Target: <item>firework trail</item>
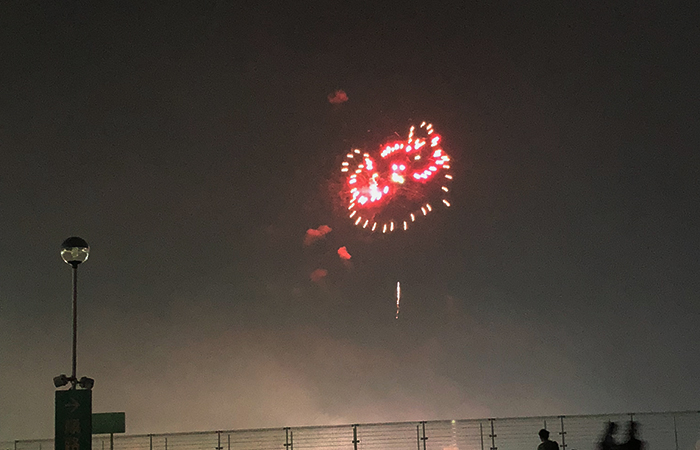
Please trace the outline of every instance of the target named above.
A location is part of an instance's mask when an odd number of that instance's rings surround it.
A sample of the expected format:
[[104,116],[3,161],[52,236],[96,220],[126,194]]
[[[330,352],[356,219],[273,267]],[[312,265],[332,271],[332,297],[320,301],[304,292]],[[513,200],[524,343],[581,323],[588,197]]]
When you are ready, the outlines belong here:
[[400,310],[400,297],[401,293],[400,288],[400,282],[397,282],[396,291],[396,308],[397,306],[396,312],[395,319],[398,319],[399,314]]

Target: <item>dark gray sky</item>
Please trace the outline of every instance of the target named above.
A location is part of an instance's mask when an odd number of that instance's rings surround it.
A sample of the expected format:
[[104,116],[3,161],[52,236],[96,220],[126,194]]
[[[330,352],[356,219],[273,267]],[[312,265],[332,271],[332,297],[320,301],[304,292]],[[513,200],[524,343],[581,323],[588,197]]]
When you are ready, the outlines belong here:
[[[53,436],[53,376],[70,371],[70,268],[60,261],[59,246],[66,237],[79,234],[93,246],[90,259],[80,270],[78,375],[95,377],[94,411],[126,411],[129,433],[500,416],[698,409],[699,273],[700,125],[697,6],[669,8],[664,2],[606,2],[604,6],[578,6],[573,2],[536,2],[538,6],[406,4],[397,7],[321,2],[284,9],[256,1],[245,7],[214,0],[198,4],[54,1],[0,3],[0,360],[0,440]],[[376,134],[404,133],[409,120],[432,120],[454,158],[454,204],[405,233],[368,237],[336,213],[338,166],[346,150]],[[334,229],[324,240],[305,248],[304,231],[325,224]],[[327,94],[343,88],[350,101],[337,107],[327,103]],[[402,283],[402,316],[394,320],[395,282]],[[343,244],[354,257],[343,265],[334,251]],[[309,274],[320,267],[329,273],[319,284],[309,281]]]

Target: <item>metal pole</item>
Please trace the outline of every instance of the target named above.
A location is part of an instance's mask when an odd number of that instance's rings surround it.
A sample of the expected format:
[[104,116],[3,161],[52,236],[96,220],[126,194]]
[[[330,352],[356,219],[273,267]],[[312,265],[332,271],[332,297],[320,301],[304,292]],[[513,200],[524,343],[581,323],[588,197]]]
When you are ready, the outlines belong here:
[[110,450],[114,450],[114,446],[113,433],[110,433]]
[[676,416],[674,414],[673,419],[674,429],[675,445],[675,449],[678,450],[679,450],[678,440],[678,436],[676,420]]
[[420,433],[419,429],[420,425],[418,425],[416,426],[417,436],[417,450],[420,450]]
[[353,446],[354,450],[357,450],[359,441],[357,438],[357,424],[353,425]]
[[480,430],[481,446],[481,450],[484,450],[484,445],[483,432],[483,428],[481,423],[479,424]]
[[560,416],[561,430],[560,434],[561,436],[562,445],[561,446],[562,450],[565,450],[567,446],[567,444],[565,442],[565,436],[566,434],[564,426],[564,416]]
[[426,437],[425,426],[426,422],[424,421],[422,422],[423,438],[422,436],[423,444],[423,450],[426,450],[426,442],[428,438]]
[[72,380],[72,388],[76,389],[76,377],[77,355],[77,269],[78,265],[73,263],[73,276],[72,285],[73,289],[72,310],[72,370],[71,374]]
[[495,444],[495,438],[497,435],[495,434],[494,427],[494,419],[488,419],[490,420],[491,428],[491,433],[490,435],[492,443],[491,450],[497,450],[497,448]]

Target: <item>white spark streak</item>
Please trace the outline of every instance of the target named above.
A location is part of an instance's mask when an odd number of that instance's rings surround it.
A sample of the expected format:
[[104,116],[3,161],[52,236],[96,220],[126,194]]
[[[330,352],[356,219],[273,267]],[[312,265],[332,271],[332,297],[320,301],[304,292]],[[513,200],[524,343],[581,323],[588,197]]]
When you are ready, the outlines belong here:
[[396,308],[397,306],[396,312],[395,319],[398,319],[399,314],[400,310],[400,299],[401,293],[400,286],[400,282],[397,282],[396,291]]

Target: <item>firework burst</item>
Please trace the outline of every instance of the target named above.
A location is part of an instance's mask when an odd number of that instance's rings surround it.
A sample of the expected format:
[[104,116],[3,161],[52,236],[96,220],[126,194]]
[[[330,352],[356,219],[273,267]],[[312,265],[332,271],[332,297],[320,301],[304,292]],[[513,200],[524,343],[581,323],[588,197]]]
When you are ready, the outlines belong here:
[[430,123],[423,122],[420,126],[411,126],[406,139],[386,142],[372,152],[366,152],[355,148],[345,156],[341,165],[341,172],[344,176],[342,194],[346,213],[356,226],[374,232],[388,233],[397,230],[407,230],[411,223],[433,211],[437,205],[449,207],[450,184],[453,179],[450,163],[451,159],[442,146],[442,139]]

